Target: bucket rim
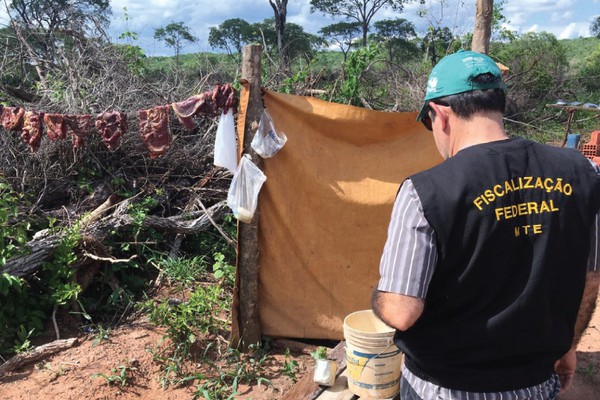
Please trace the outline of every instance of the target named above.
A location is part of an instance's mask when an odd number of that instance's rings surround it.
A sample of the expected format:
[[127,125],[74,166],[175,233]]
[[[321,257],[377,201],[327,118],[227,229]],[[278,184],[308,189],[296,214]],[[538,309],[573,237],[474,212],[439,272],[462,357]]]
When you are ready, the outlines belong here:
[[363,314],[367,314],[372,316],[378,320],[385,326],[389,328],[382,332],[370,332],[367,334],[378,336],[376,335],[383,336],[387,336],[395,333],[396,329],[388,325],[378,317],[372,309],[366,309],[362,310],[355,311],[349,314],[344,318],[343,322],[343,326],[344,330],[347,330],[351,332],[366,332],[353,328],[348,325],[348,321],[351,317],[355,317],[357,315]]

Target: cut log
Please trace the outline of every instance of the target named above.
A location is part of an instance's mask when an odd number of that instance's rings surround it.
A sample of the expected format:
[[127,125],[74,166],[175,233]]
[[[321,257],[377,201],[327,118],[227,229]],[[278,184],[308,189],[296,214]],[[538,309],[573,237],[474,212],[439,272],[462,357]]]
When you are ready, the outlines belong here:
[[72,347],[78,343],[78,339],[75,338],[68,339],[56,340],[23,353],[15,355],[0,366],[0,377],[4,376],[7,373],[22,367],[41,360],[49,356]]
[[[211,220],[219,220],[227,209],[226,203],[222,201],[208,208],[206,212],[198,212],[170,217],[147,216],[141,223],[142,227],[175,233],[188,234],[194,234],[202,231],[212,226]],[[53,233],[47,229],[37,233],[27,245],[31,250],[28,255],[13,258],[7,261],[2,271],[17,277],[26,278],[39,269],[43,263],[51,258],[62,237],[62,233]],[[82,232],[82,236],[101,242],[110,232],[123,230],[132,226],[135,222],[133,218],[127,214],[128,202],[124,201],[118,205],[110,216],[98,220],[102,214],[110,208],[105,202],[85,220]]]

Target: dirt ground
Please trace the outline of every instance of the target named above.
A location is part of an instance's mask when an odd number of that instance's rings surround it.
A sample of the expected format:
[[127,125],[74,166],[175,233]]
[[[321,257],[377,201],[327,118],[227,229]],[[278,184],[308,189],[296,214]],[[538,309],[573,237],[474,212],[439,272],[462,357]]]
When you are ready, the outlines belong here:
[[[192,386],[163,390],[159,382],[159,368],[152,360],[151,349],[157,345],[163,334],[160,330],[147,323],[136,321],[114,330],[110,335],[109,340],[96,345],[91,337],[83,338],[80,344],[42,361],[13,372],[0,379],[0,400],[58,400],[160,399],[173,400],[192,399],[196,388]],[[600,298],[592,320],[578,348],[578,367],[573,387],[559,399],[564,400],[600,400]],[[241,386],[236,399],[271,400],[278,399],[295,383],[281,371],[285,362],[285,346],[275,346],[272,357],[266,366],[267,376],[271,382],[271,386]],[[127,385],[109,384],[105,378],[92,376],[100,373],[111,375],[111,369],[126,364],[132,366],[128,373]],[[308,354],[295,354],[299,363],[298,379],[312,366],[312,360]]]

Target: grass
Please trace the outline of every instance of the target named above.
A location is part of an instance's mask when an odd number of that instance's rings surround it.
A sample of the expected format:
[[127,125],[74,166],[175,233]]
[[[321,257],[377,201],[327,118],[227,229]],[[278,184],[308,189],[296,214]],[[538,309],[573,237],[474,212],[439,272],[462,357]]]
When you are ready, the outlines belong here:
[[98,378],[102,378],[110,385],[115,385],[124,386],[132,384],[133,375],[137,369],[134,362],[128,360],[127,362],[116,367],[111,369],[110,373],[97,373],[92,375],[92,379]]

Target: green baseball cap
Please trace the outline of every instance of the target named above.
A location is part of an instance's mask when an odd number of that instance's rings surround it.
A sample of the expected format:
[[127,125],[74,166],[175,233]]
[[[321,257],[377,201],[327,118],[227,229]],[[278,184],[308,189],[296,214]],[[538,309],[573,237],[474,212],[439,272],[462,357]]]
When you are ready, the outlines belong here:
[[[476,90],[499,88],[507,88],[502,80],[502,74],[500,68],[491,58],[484,54],[471,51],[460,50],[457,52],[447,56],[438,62],[431,72],[428,79],[426,93],[423,106],[417,118],[417,122],[426,117],[427,107],[428,102],[434,99],[442,97],[466,92]],[[471,79],[485,73],[490,73],[500,78],[497,82],[476,83]]]

